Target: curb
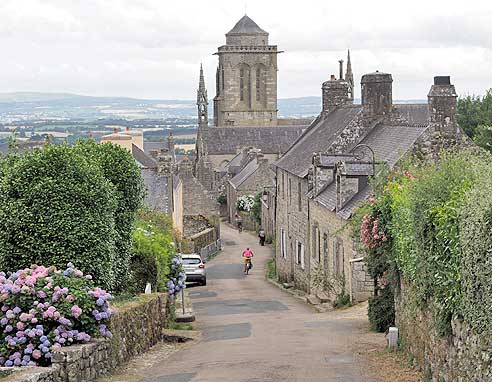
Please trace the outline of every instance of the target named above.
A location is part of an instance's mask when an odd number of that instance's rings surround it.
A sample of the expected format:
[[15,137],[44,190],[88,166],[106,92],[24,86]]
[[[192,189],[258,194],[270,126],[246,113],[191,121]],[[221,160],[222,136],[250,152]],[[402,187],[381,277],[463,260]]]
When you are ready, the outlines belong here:
[[[307,300],[305,296],[300,296],[302,295],[297,294],[295,289],[288,289],[284,288],[281,284],[274,280],[269,278],[265,277],[268,283],[289,294],[307,304]],[[313,305],[308,304],[308,305],[312,306]]]

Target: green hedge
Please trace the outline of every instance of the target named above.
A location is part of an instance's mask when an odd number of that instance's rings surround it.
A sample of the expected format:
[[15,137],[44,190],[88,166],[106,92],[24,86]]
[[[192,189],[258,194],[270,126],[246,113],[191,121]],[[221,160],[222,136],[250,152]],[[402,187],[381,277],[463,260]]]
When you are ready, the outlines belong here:
[[[379,282],[386,278],[379,273],[383,269],[394,276],[399,276],[400,272],[411,288],[414,302],[421,309],[430,311],[435,321],[435,327],[441,335],[449,334],[452,318],[463,318],[477,333],[492,332],[492,260],[490,260],[492,248],[492,156],[486,153],[463,152],[459,153],[443,153],[440,162],[436,164],[417,164],[409,166],[406,171],[394,174],[384,190],[377,193],[373,203],[368,203],[359,211],[359,215],[368,211],[377,217],[386,216],[383,229],[388,236],[388,245],[376,248],[364,248],[371,267],[379,271],[371,272]],[[386,309],[378,309],[385,302],[374,299],[370,315],[374,327],[381,327],[378,322],[387,322]],[[389,214],[387,208],[389,202],[390,207]]]
[[107,180],[97,164],[79,155],[75,155],[72,148],[65,146],[49,146],[44,149],[35,151],[20,157],[11,157],[5,160],[0,181],[0,270],[12,271],[29,266],[34,263],[62,267],[71,261],[78,268],[94,277],[96,284],[111,290],[114,286],[116,277],[112,265],[115,259],[115,244],[116,234],[114,217],[117,206],[114,186]]
[[73,149],[78,152],[86,159],[98,165],[104,176],[115,188],[116,205],[116,209],[114,217],[115,221],[116,238],[115,242],[116,248],[116,254],[113,266],[113,270],[118,276],[113,290],[120,291],[125,289],[128,283],[128,270],[132,249],[132,233],[137,212],[142,206],[144,196],[145,188],[140,170],[133,157],[127,150],[117,145],[111,143],[99,144],[92,140],[79,140]]

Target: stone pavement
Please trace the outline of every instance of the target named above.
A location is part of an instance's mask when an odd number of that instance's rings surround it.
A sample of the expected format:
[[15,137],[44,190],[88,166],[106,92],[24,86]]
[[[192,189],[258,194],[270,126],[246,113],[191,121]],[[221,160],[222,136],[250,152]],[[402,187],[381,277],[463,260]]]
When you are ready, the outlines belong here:
[[[265,263],[272,256],[271,249],[259,246],[255,237],[245,232],[240,234],[224,224],[221,228],[223,243],[223,251],[207,265],[208,286],[190,287],[189,292],[197,318],[196,326],[202,331],[201,340],[174,353],[164,361],[146,367],[138,381],[151,382],[273,381],[317,381],[370,382],[374,380],[369,377],[352,351],[353,340],[358,332],[366,331],[367,322],[358,316],[354,318],[335,312],[317,314],[308,306],[297,299],[269,284],[265,279]],[[248,276],[243,275],[241,253],[248,245],[255,253],[253,269]]]

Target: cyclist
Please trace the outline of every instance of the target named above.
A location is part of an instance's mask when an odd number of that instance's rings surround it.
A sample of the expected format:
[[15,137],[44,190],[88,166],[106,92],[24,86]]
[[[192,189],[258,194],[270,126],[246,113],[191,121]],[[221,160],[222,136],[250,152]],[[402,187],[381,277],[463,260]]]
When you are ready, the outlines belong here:
[[252,267],[252,257],[254,256],[252,250],[251,252],[250,248],[246,248],[243,252],[242,256],[244,257],[244,263],[245,261],[244,269],[244,273],[247,274]]

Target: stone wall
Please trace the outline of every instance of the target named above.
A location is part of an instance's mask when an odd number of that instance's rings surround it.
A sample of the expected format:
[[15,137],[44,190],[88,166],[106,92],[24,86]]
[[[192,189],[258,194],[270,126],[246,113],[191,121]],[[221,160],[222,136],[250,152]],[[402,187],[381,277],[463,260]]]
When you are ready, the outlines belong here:
[[111,318],[109,326],[113,335],[112,340],[102,339],[95,339],[88,343],[65,347],[52,353],[52,367],[18,368],[0,368],[0,371],[13,372],[2,381],[4,382],[83,382],[94,381],[99,377],[108,373],[119,365],[123,364],[131,358],[144,352],[161,340],[162,336],[162,330],[165,326],[167,314],[167,296],[163,294],[140,295],[137,300],[130,302],[119,308],[117,314]]
[[[279,185],[277,196],[276,246],[276,264],[278,277],[281,282],[293,282],[296,288],[307,291],[309,290],[309,262],[307,259],[309,255],[308,228],[308,201],[305,195],[307,192],[307,181],[303,179],[284,171],[279,168],[277,174],[277,181]],[[296,243],[301,243],[304,247],[304,267],[296,261]],[[281,237],[283,229],[286,233],[286,256],[282,257],[281,250],[282,242]],[[299,202],[299,181],[301,186],[300,205]]]
[[396,295],[396,324],[400,332],[400,340],[404,348],[423,370],[427,381],[438,382],[469,382],[474,381],[479,382],[492,381],[492,337],[485,335],[478,335],[472,332],[466,324],[457,318],[452,321],[452,331],[450,335],[443,337],[439,336],[434,327],[432,314],[428,311],[424,311],[418,308],[412,300],[412,293],[410,287],[402,283],[401,291]]

